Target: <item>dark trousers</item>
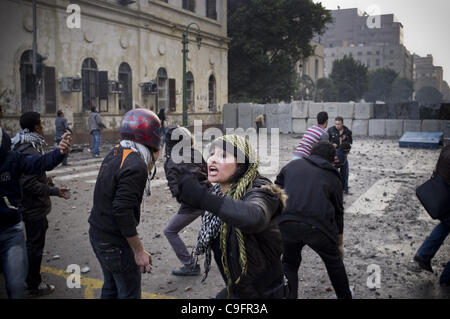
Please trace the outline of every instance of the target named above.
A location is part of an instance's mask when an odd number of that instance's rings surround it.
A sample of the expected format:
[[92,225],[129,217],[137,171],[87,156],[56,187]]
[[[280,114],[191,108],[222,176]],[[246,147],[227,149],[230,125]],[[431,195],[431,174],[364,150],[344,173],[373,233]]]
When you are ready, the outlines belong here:
[[348,159],[346,156],[346,160],[344,166],[340,168],[339,172],[340,172],[341,179],[344,192],[349,190],[348,182],[349,178],[349,166]]
[[134,258],[134,254],[128,243],[120,244],[98,240],[94,236],[91,228],[89,234],[92,248],[100,264],[104,278],[101,295],[101,299],[141,299],[141,274],[140,269],[137,265]]
[[329,277],[336,294],[339,299],[350,299],[352,298],[348,280],[344,264],[339,251],[337,244],[330,239],[329,237],[313,226],[302,223],[289,221],[280,224],[280,228],[283,240],[283,255],[282,260],[285,274],[288,280],[289,288],[289,299],[297,299],[298,295],[298,272],[302,258],[301,257],[301,251],[306,244],[319,255],[325,264]]
[[28,274],[26,280],[27,285],[29,289],[37,289],[42,280],[40,271],[43,252],[45,244],[45,238],[48,227],[48,221],[46,217],[41,218],[36,220],[29,220],[24,216],[25,229],[26,233],[26,243],[28,259]]

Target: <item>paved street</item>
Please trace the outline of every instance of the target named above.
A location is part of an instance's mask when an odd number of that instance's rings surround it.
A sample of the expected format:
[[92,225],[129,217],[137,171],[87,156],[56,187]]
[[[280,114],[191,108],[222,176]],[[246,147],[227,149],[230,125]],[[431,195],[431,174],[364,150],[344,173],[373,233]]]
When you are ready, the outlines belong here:
[[[345,197],[346,210],[344,232],[345,262],[351,286],[355,289],[355,298],[450,298],[450,292],[439,286],[438,280],[444,264],[449,259],[450,243],[446,241],[433,261],[434,274],[416,273],[409,270],[413,255],[425,237],[436,224],[421,207],[414,194],[415,188],[429,177],[435,165],[439,151],[429,150],[399,149],[397,140],[369,139],[356,139],[350,158],[350,196]],[[57,185],[72,189],[72,199],[52,198],[53,210],[48,216],[49,226],[42,268],[43,278],[57,287],[55,293],[41,298],[99,298],[102,281],[102,274],[89,242],[87,221],[92,204],[93,190],[102,158],[92,158],[88,152],[71,153],[69,160],[71,166],[65,167],[60,166],[50,173]],[[215,295],[224,285],[214,264],[205,283],[200,282],[201,277],[176,277],[170,274],[172,270],[180,266],[162,231],[171,217],[177,210],[178,204],[171,196],[166,184],[161,156],[157,166],[157,174],[152,186],[152,196],[146,200],[138,230],[145,247],[153,256],[153,274],[144,274],[142,282],[143,298],[208,298]],[[318,298],[331,299],[335,298],[323,264],[313,251],[305,247],[300,272],[300,298]],[[299,139],[297,135],[280,135],[280,168],[288,162]],[[378,265],[381,270],[381,288],[372,290],[367,287],[368,265]],[[87,271],[81,275],[81,288],[69,288],[67,282],[70,274],[66,270],[68,266],[74,264]],[[193,249],[200,223],[200,218],[183,230],[181,235],[189,249]],[[101,155],[105,155],[112,144],[104,144]],[[0,298],[6,298],[4,291],[0,288]],[[0,286],[5,283],[0,275]],[[276,175],[272,173],[269,177],[274,180]],[[203,257],[200,261],[203,271]]]

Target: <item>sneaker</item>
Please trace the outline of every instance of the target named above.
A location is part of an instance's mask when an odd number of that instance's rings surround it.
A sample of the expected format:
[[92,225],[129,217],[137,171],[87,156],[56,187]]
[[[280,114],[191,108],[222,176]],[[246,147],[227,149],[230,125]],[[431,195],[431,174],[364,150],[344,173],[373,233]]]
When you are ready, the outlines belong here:
[[195,276],[200,274],[200,267],[197,263],[195,266],[183,266],[180,268],[172,271],[172,274],[176,276]]
[[47,295],[51,293],[55,290],[55,286],[41,282],[39,286],[37,288],[33,289],[28,289],[27,292],[27,297],[37,297]]
[[414,258],[414,262],[419,265],[422,269],[430,272],[433,273],[433,270],[430,261],[426,261],[421,255],[415,255]]

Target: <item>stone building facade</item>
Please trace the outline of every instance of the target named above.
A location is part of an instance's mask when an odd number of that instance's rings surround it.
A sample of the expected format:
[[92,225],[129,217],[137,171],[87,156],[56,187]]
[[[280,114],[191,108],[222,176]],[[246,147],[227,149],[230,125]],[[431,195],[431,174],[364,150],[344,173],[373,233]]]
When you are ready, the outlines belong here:
[[42,56],[43,60],[38,66],[38,75],[34,76],[32,70],[33,20],[31,0],[1,0],[0,5],[0,43],[0,103],[3,115],[0,125],[12,134],[19,130],[18,119],[23,112],[32,110],[40,112],[44,121],[46,138],[51,140],[57,110],[62,109],[75,130],[74,139],[87,140],[87,117],[92,106],[98,107],[107,126],[106,135],[117,136],[122,114],[133,108],[146,108],[157,112],[164,107],[169,124],[182,124],[182,94],[183,72],[182,35],[188,25],[194,22],[200,27],[201,47],[197,46],[197,29],[194,24],[188,31],[187,78],[188,119],[190,126],[197,118],[207,125],[221,124],[221,106],[228,102],[227,55],[228,49],[226,1],[214,0],[139,0],[135,1],[113,0],[37,0],[37,35],[38,61]]

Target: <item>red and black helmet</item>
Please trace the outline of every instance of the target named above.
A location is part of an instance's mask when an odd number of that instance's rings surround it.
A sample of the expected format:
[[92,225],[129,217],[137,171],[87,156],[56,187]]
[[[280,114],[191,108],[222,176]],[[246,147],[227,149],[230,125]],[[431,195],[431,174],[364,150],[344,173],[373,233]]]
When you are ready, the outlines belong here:
[[156,150],[160,150],[161,138],[161,122],[157,115],[152,111],[145,109],[134,109],[127,112],[122,119],[120,127],[120,132],[122,139],[131,140],[152,148]]

